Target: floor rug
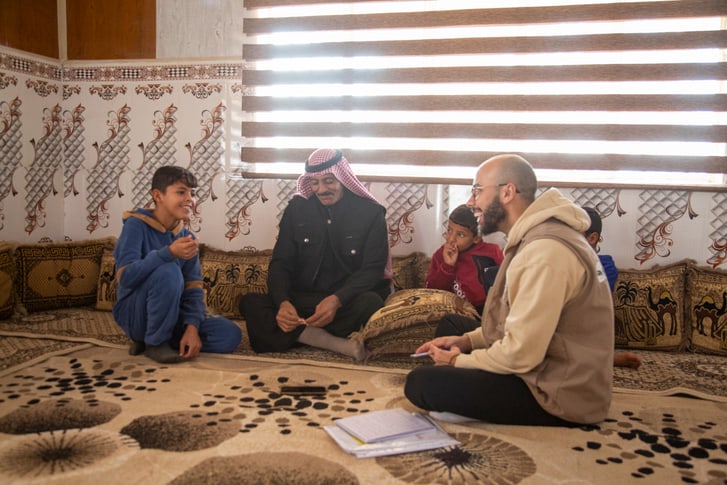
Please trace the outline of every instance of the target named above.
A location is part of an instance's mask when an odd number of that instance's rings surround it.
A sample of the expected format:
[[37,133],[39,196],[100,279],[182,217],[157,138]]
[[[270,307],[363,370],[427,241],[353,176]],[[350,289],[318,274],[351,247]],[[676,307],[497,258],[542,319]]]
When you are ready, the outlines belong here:
[[[726,357],[682,352],[637,351],[642,356],[643,364],[640,369],[614,368],[614,387],[619,392],[656,395],[689,395],[705,399],[727,402],[727,361]],[[34,313],[5,320],[0,324],[0,336],[52,339],[69,342],[93,344],[111,348],[125,349],[128,344],[128,339],[115,323],[110,312],[99,311],[83,308],[73,308]],[[364,365],[355,364],[350,358],[334,353],[303,346],[292,349],[285,353],[257,354],[251,349],[248,340],[244,340],[230,358],[256,357],[260,361],[333,365],[355,369],[359,368],[410,369],[417,365],[425,365],[427,359],[411,360],[407,354],[376,355]],[[4,368],[0,360],[0,371]],[[243,326],[245,322],[237,322]]]
[[[357,459],[343,452],[322,429],[337,418],[398,406],[416,412],[401,394],[405,371],[269,362],[252,357],[226,358],[204,355],[195,361],[165,367],[142,357],[129,357],[122,349],[86,348],[67,355],[57,355],[0,377],[0,483],[13,483],[196,484],[256,483],[337,484],[491,483],[495,484],[606,483],[723,483],[727,478],[727,403],[674,396],[616,394],[607,420],[597,425],[571,429],[490,425],[486,423],[442,424],[443,428],[462,444],[455,447],[396,456]],[[318,397],[280,395],[279,389],[282,384],[313,384],[326,386],[327,394]]]

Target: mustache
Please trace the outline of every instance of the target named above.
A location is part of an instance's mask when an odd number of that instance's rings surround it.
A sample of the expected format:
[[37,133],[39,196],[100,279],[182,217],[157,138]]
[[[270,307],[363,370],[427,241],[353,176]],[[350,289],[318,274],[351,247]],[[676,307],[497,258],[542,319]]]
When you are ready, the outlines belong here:
[[333,193],[331,192],[323,192],[325,193],[321,193],[317,194],[318,197],[322,197],[333,196]]

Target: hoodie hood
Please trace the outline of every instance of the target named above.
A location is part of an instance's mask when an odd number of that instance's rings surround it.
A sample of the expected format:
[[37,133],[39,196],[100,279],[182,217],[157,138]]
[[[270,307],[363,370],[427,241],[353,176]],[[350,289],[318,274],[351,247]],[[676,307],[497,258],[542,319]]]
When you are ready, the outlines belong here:
[[550,188],[538,197],[525,211],[510,230],[507,243],[505,249],[518,244],[531,228],[549,219],[555,219],[564,223],[580,233],[585,232],[590,225],[590,219],[586,212],[556,189]]
[[[151,211],[142,208],[138,208],[133,211],[125,211],[122,216],[122,219],[125,223],[128,218],[135,218],[142,221],[155,230],[162,233],[166,233],[167,229],[156,219]],[[184,227],[183,221],[180,221],[178,225],[171,231],[174,236],[176,236],[181,232]]]

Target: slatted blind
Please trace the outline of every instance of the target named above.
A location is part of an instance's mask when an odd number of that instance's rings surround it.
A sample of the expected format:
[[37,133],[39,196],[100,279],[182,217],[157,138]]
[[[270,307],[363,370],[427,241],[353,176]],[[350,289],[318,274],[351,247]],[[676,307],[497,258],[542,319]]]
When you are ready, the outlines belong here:
[[290,163],[297,174],[309,152],[324,145],[343,149],[358,171],[371,166],[370,175],[446,180],[472,177],[471,168],[491,155],[504,152],[522,153],[537,169],[727,173],[727,0],[638,1],[532,0],[406,1],[245,0],[241,172],[245,176],[282,176]]

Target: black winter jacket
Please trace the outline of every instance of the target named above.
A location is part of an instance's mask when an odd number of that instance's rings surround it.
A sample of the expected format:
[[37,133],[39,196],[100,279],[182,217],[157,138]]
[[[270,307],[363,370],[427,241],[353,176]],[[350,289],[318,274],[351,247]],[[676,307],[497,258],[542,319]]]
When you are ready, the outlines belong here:
[[295,305],[295,295],[303,293],[336,294],[343,306],[347,305],[353,298],[366,291],[377,291],[384,299],[390,292],[390,282],[384,278],[384,270],[388,259],[389,249],[384,207],[374,201],[360,197],[345,189],[341,200],[332,206],[323,206],[315,195],[307,199],[295,195],[290,201],[281,219],[279,232],[269,267],[268,280],[268,292],[277,307],[287,299]]

